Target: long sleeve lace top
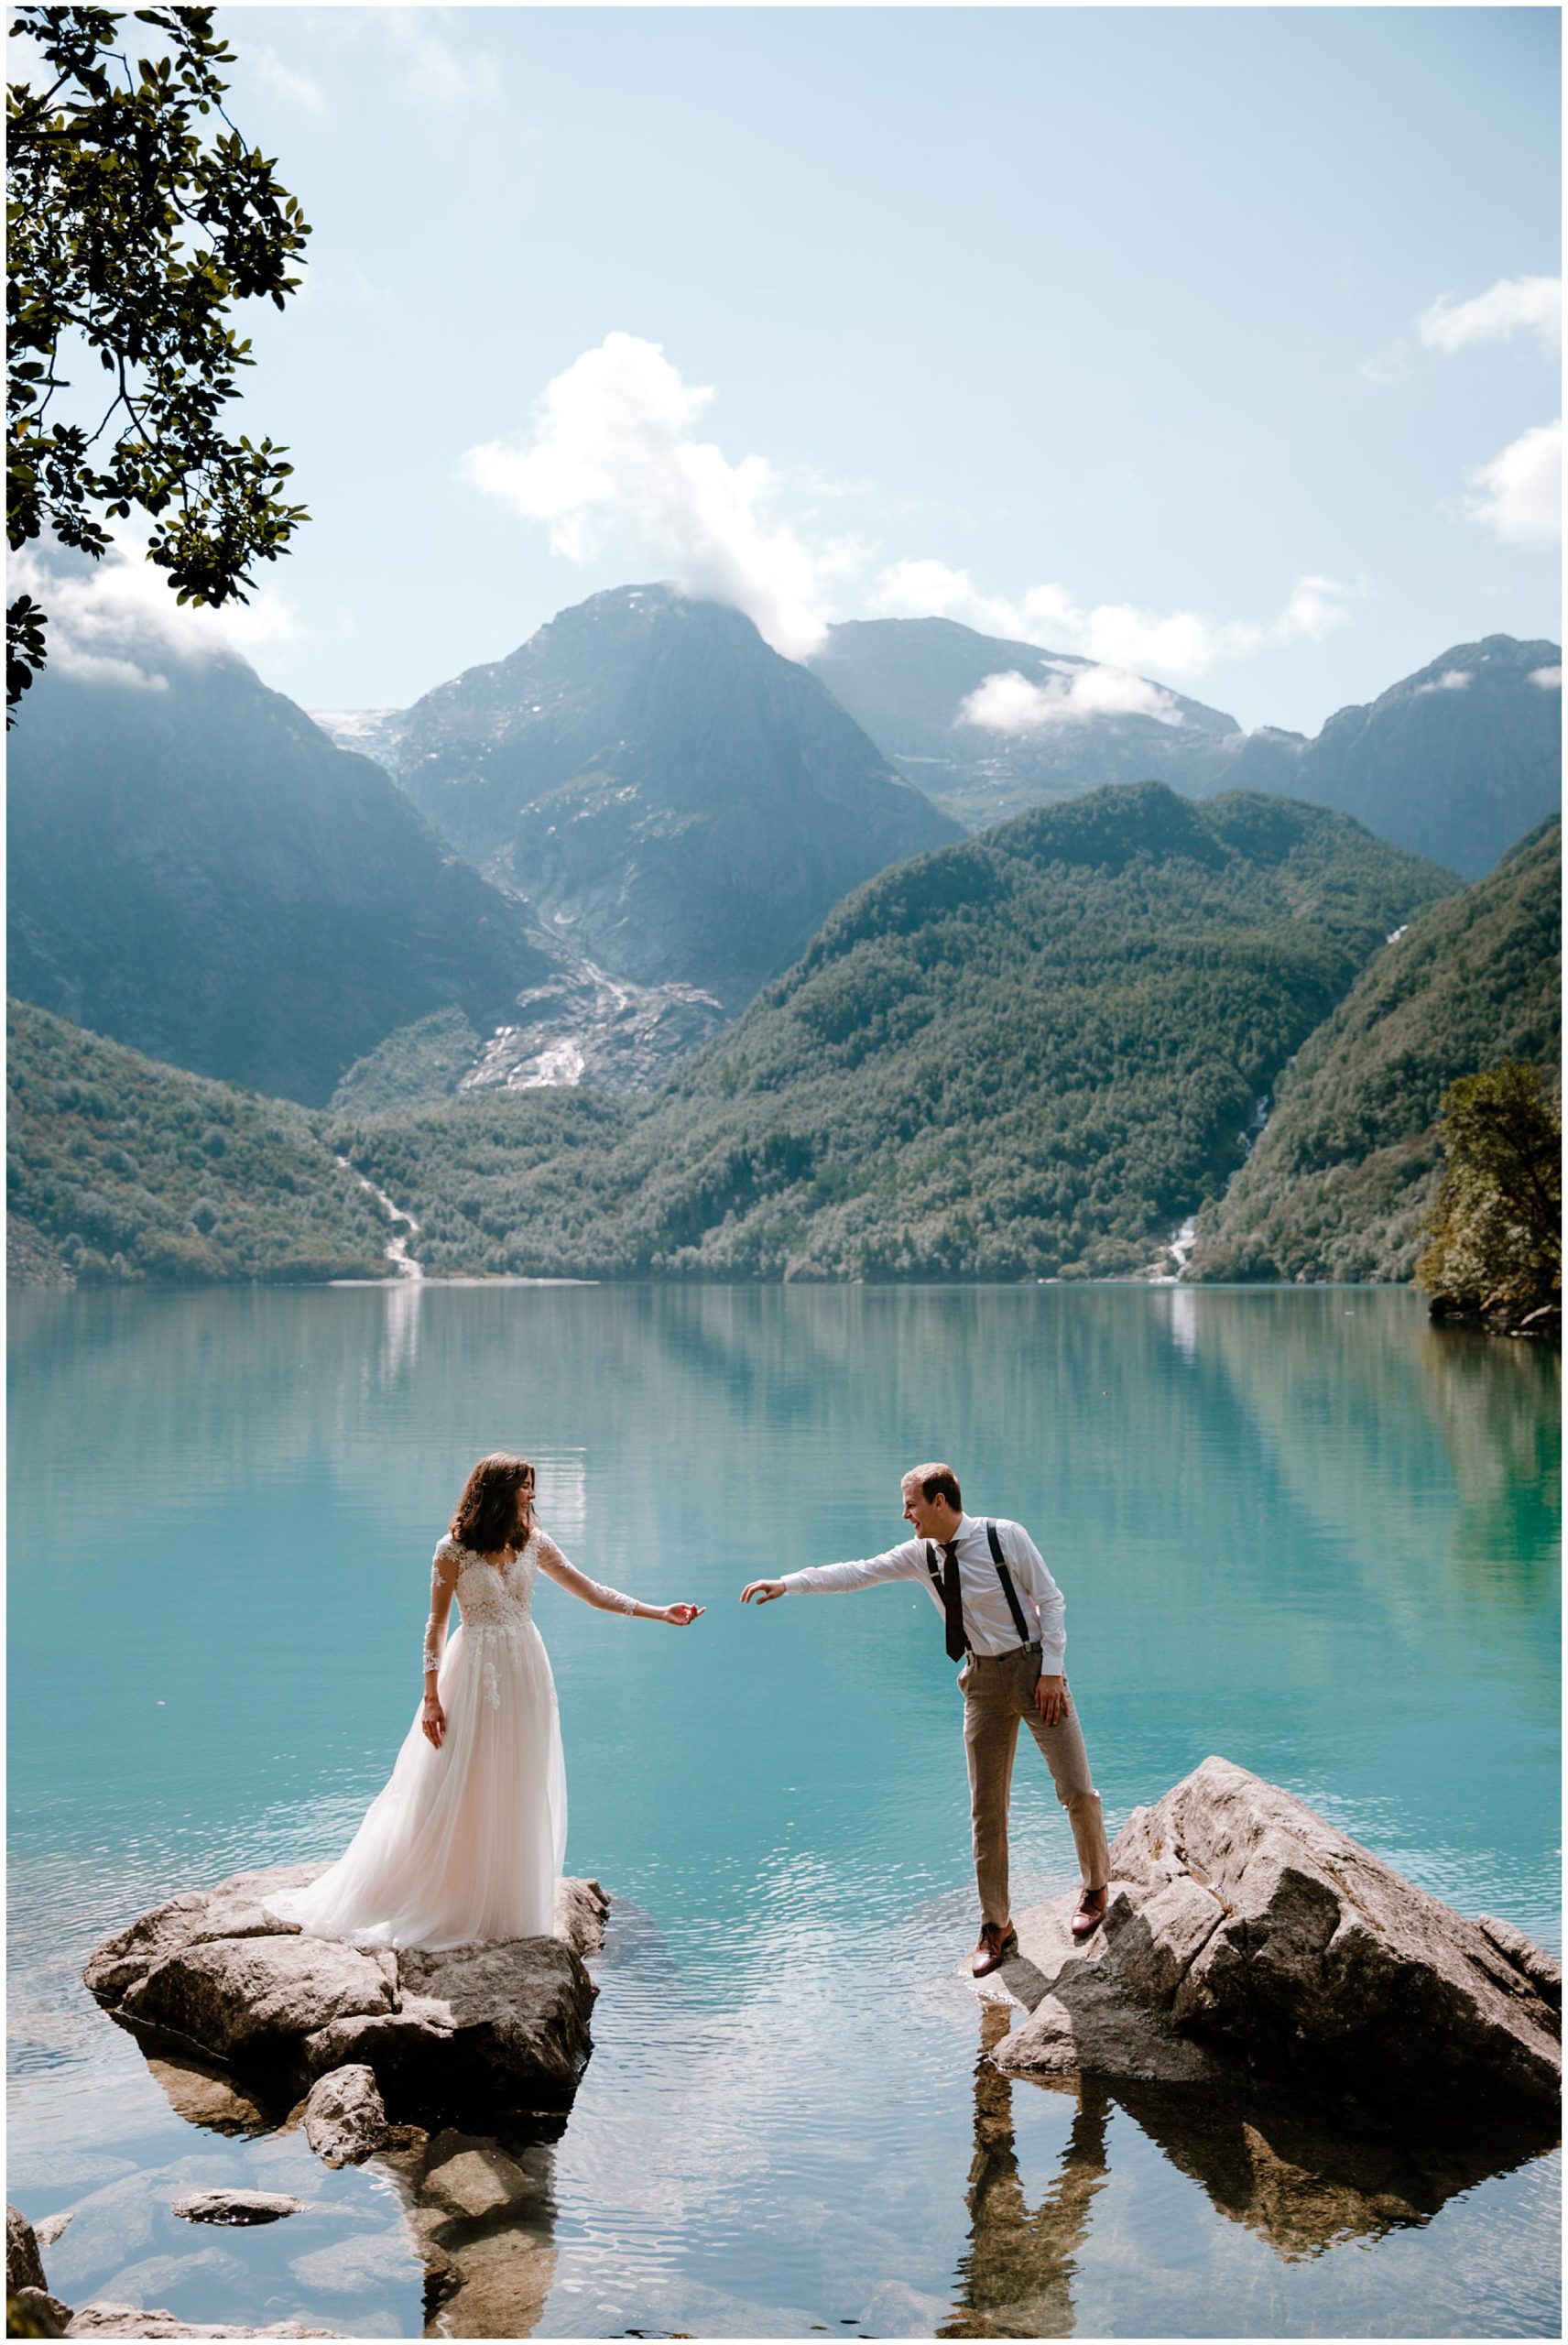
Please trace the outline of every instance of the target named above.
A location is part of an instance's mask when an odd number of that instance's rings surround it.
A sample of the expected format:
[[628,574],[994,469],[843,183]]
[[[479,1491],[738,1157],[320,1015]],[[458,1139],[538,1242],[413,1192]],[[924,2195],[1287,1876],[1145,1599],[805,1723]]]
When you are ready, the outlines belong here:
[[453,1597],[466,1614],[478,1607],[472,1601],[465,1604],[461,1585],[466,1572],[488,1575],[488,1579],[470,1583],[473,1597],[488,1605],[497,1581],[507,1590],[508,1600],[528,1610],[535,1575],[539,1571],[593,1608],[634,1614],[637,1599],[591,1578],[572,1565],[547,1532],[536,1528],[523,1549],[506,1565],[495,1565],[447,1535],[437,1546],[432,1560],[430,1611],[425,1631],[422,1664],[427,1675],[439,1671]]

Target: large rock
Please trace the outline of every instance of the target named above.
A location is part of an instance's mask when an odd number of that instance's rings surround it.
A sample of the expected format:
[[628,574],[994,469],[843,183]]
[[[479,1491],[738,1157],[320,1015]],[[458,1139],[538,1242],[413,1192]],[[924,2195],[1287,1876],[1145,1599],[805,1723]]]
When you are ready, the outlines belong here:
[[360,2162],[387,2143],[390,2130],[374,2071],[367,2064],[354,2063],[332,2070],[316,2081],[304,2103],[301,2121],[310,2149],[332,2168]]
[[184,1892],[130,1925],[95,1951],[83,1972],[88,1988],[113,2015],[155,2046],[194,2049],[276,2094],[299,2094],[333,2069],[364,2063],[389,2108],[408,2117],[485,2109],[559,2109],[569,2105],[593,2047],[587,2021],[596,1991],[575,1945],[592,1949],[608,1902],[596,1883],[564,1883],[558,1921],[564,1936],[495,1941],[440,1952],[370,1950],[308,1936],[264,1909],[262,1898],[315,1877],[320,1866],[236,1875],[208,1891]]
[[[1032,2017],[997,2053],[1003,2067],[1045,2072],[1072,2067],[1137,2078],[1180,2081],[1179,2057],[1196,2056],[1198,2070],[1283,2078],[1351,2098],[1367,2110],[1549,2121],[1560,2096],[1560,1978],[1552,1959],[1506,1923],[1468,1920],[1414,1885],[1292,1795],[1222,1759],[1211,1757],[1150,1808],[1135,1810],[1112,1848],[1113,1887],[1103,1936],[1054,1969],[1036,1958]],[[1032,1922],[1059,1928],[1071,1900]]]
[[9,2295],[25,2288],[43,2290],[47,2285],[37,2240],[32,2225],[17,2208],[6,2202],[6,2288]]

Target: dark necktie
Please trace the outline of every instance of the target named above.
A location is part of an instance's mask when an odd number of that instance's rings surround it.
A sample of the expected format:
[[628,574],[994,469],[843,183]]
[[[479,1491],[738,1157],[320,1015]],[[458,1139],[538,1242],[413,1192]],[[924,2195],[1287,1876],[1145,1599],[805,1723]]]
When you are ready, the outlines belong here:
[[957,1541],[941,1543],[944,1561],[943,1593],[946,1627],[946,1650],[949,1659],[961,1663],[964,1658],[967,1648],[964,1635],[956,1552]]

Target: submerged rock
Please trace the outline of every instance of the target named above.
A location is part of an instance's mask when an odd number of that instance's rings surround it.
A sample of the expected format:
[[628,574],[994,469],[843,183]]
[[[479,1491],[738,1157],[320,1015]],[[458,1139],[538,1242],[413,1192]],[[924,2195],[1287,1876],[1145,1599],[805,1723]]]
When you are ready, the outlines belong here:
[[188,2323],[164,2309],[145,2309],[119,2303],[105,2302],[87,2306],[73,2315],[64,2333],[68,2336],[120,2336],[143,2339],[188,2337],[202,2339],[260,2338],[298,2339],[331,2339],[343,2337],[345,2332],[289,2321],[265,2327],[255,2327],[209,2322]]
[[1372,2116],[1427,2113],[1545,2124],[1555,2119],[1560,2088],[1560,1973],[1550,1957],[1506,1923],[1469,1921],[1416,1886],[1290,1794],[1221,1758],[1209,1758],[1152,1807],[1135,1811],[1112,1847],[1112,1888],[1104,1931],[1075,1950],[1065,1930],[1073,1896],[1022,1919],[1020,1958],[1000,1974],[1032,2015],[996,2052],[997,2065],[1022,2073],[1086,2072],[1159,2084],[1224,2076],[1275,2078],[1352,2099]]
[[262,1898],[313,1879],[324,1868],[313,1866],[233,1876],[208,1892],[186,1892],[138,1919],[98,1948],[85,1968],[85,1984],[113,2016],[155,2046],[197,2051],[271,2092],[300,2093],[334,2069],[365,2065],[388,2108],[410,2117],[475,2108],[560,2109],[569,2105],[593,2047],[587,2021],[596,1991],[582,1957],[600,1941],[608,1901],[597,1883],[564,1881],[557,1918],[562,1936],[493,1941],[440,1952],[371,1950],[308,1936],[263,1908]]
[[294,2196],[240,2187],[201,2189],[173,2199],[170,2206],[171,2215],[191,2222],[230,2226],[247,2226],[274,2222],[303,2210],[306,2202]]

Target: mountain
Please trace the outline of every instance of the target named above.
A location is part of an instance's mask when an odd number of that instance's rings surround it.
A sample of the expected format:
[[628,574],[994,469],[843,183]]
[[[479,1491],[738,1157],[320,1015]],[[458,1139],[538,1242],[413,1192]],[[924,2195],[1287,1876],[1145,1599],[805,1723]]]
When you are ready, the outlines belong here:
[[[1313,739],[1269,726],[1244,734],[1228,716],[1138,679],[1026,644],[985,636],[943,619],[861,621],[834,627],[810,666],[895,763],[969,828],[979,828],[1029,804],[1053,802],[1109,781],[1154,778],[1197,798],[1247,788],[1337,807],[1381,835],[1470,877],[1479,876],[1531,827],[1559,809],[1561,775],[1561,651],[1555,644],[1496,636],[1454,648],[1367,705],[1340,710]],[[964,719],[964,702],[991,677],[1017,674],[1047,696],[1032,704],[1048,720],[1014,736]],[[1114,707],[1116,697],[1149,700],[1159,713]]]
[[1202,1214],[1187,1275],[1201,1280],[1306,1278],[1403,1280],[1410,1278],[1442,1170],[1437,1119],[1443,1091],[1458,1079],[1513,1057],[1554,1068],[1561,1058],[1561,822],[1541,825],[1485,878],[1425,911],[1392,936],[1279,1081],[1275,1106],[1258,1142],[1225,1194]]
[[561,613],[506,660],[468,671],[428,694],[404,714],[393,754],[403,787],[440,833],[493,878],[518,891],[609,977],[643,985],[677,981],[711,994],[731,1014],[800,952],[824,915],[844,893],[892,862],[956,837],[960,828],[901,778],[812,675],[773,652],[741,613],[656,585],[613,590]]
[[305,1109],[162,1065],[23,1002],[7,1003],[8,1276],[21,1282],[289,1281],[387,1275],[387,1219],[361,1182],[335,1158]]
[[395,1029],[453,1006],[486,1032],[514,1012],[518,992],[559,980],[559,957],[516,900],[489,885],[439,839],[378,764],[336,749],[303,713],[234,658],[164,659],[162,684],[86,679],[51,664],[27,696],[9,744],[9,986],[12,992],[163,1061],[312,1104],[326,1102],[343,1072]]
[[1495,636],[1452,649],[1367,704],[1340,710],[1310,742],[1278,734],[1254,734],[1223,743],[1211,786],[1273,789],[1349,813],[1377,833],[1469,877],[1479,877],[1536,824],[1558,813],[1561,805],[1561,649],[1552,642]]
[[1257,1102],[1394,928],[1454,889],[1452,878],[1328,810],[1238,792],[1201,806],[1153,783],[1105,789],[898,865],[856,890],[830,915],[800,960],[641,1110],[535,1096],[487,1102],[483,1130],[470,1108],[336,1125],[333,1143],[428,1226],[430,1267],[610,1276],[673,1272],[741,1278],[993,1279],[1128,1271],[1147,1262],[1154,1238],[1219,1192],[1244,1155]]
[[[831,627],[824,648],[805,662],[904,775],[968,829],[979,830],[1026,809],[1107,783],[1155,778],[1196,793],[1207,786],[1217,742],[1240,736],[1235,718],[1159,686],[1037,645],[990,637],[948,619],[931,617],[847,622]],[[1047,695],[1048,719],[1028,733],[1013,736],[964,719],[964,704],[993,677],[1018,674]],[[1117,706],[1117,699],[1149,705]]]

